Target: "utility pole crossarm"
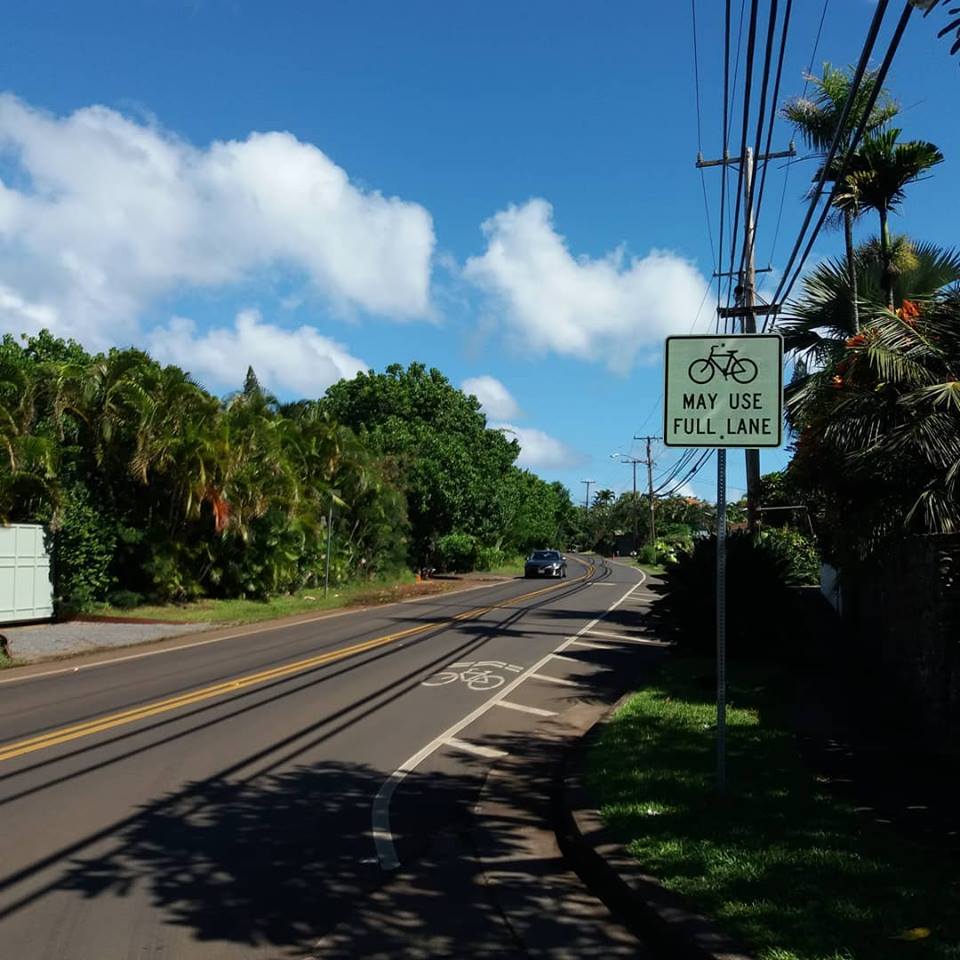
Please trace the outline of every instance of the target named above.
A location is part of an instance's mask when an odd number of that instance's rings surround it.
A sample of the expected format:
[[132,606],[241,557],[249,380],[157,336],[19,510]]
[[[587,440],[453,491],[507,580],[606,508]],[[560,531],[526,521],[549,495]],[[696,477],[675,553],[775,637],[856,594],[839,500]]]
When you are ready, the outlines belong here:
[[720,318],[734,318],[750,316],[755,317],[761,315],[778,314],[782,304],[769,304],[749,305],[744,304],[725,308],[717,308],[717,313]]
[[[728,155],[723,158],[712,160],[704,160],[702,154],[697,154],[696,168],[704,168],[727,165],[736,165],[740,164],[744,161],[745,157],[731,157]],[[761,162],[774,159],[787,158],[791,158],[796,156],[795,144],[792,140],[787,150],[762,154],[756,157],[756,162]]]

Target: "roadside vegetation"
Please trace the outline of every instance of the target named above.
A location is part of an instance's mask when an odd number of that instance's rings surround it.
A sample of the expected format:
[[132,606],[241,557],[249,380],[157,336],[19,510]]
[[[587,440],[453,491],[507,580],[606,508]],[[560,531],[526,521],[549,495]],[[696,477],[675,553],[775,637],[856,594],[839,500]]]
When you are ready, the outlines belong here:
[[[779,326],[794,361],[794,375],[788,389],[787,417],[794,440],[794,456],[784,478],[789,496],[806,507],[824,557],[835,566],[851,569],[865,563],[891,540],[911,534],[941,534],[960,529],[960,252],[891,231],[890,216],[901,209],[910,185],[929,176],[944,158],[936,146],[924,140],[907,140],[895,123],[899,106],[883,91],[870,118],[870,132],[851,154],[834,202],[846,226],[846,255],[819,265],[804,278],[801,293],[787,310]],[[835,134],[851,83],[848,73],[827,67],[813,82],[812,96],[791,101],[784,110],[808,146],[822,154]],[[853,240],[853,224],[874,217],[879,233],[858,245]]]
[[204,599],[265,601],[316,591],[323,583],[328,522],[332,514],[331,584],[358,584],[423,568],[453,571],[515,567],[513,558],[533,547],[564,543],[574,510],[566,490],[514,465],[520,447],[501,431],[488,429],[478,401],[454,388],[441,373],[416,364],[363,374],[333,386],[324,397],[283,403],[266,391],[250,368],[241,390],[223,398],[213,397],[180,368],[162,365],[135,348],[90,355],[78,344],[43,333],[18,340],[7,334],[0,343],[0,521],[44,523],[49,531],[61,611],[82,611],[103,603],[127,609],[146,603],[187,603]]
[[956,958],[960,934],[960,901],[951,851],[906,840],[839,798],[803,765],[792,734],[779,713],[792,692],[788,670],[770,665],[741,665],[731,672],[728,719],[728,794],[720,801],[714,787],[714,673],[712,661],[680,657],[667,665],[650,686],[623,705],[608,723],[590,759],[591,791],[608,823],[648,872],[709,916],[762,960],[840,960],[844,958]]
[[[713,518],[705,505],[690,539],[642,548],[637,561],[665,566],[665,593],[654,606],[657,625],[677,650],[650,687],[636,694],[611,718],[591,756],[591,786],[607,820],[647,871],[715,920],[762,960],[819,960],[960,957],[960,903],[953,853],[918,833],[902,832],[854,803],[800,751],[791,710],[822,708],[798,674],[799,661],[822,677],[844,667],[846,703],[871,702],[871,685],[881,676],[903,697],[895,731],[847,720],[881,752],[909,751],[919,778],[935,765],[933,736],[949,729],[948,699],[930,711],[917,690],[951,689],[950,658],[925,636],[923,685],[908,674],[915,661],[882,662],[889,633],[904,626],[863,620],[854,603],[838,618],[815,589],[823,562],[840,572],[840,584],[872,583],[884,570],[882,558],[918,537],[942,544],[937,575],[948,582],[960,521],[960,253],[891,229],[912,184],[931,175],[943,158],[935,143],[908,139],[896,123],[900,106],[884,91],[878,91],[863,142],[826,173],[835,184],[835,220],[844,230],[844,255],[811,268],[778,321],[791,364],[786,407],[793,457],[786,470],[761,478],[761,523],[748,532],[739,505],[730,518],[727,560],[727,629],[730,664],[727,797],[718,798],[715,782],[715,603],[716,541]],[[829,66],[810,80],[810,96],[791,100],[783,110],[820,164],[833,141],[850,92],[850,74]],[[870,77],[849,117],[852,130],[873,98]],[[824,743],[835,743],[831,717],[822,717]],[[924,614],[949,619],[951,606],[945,604]],[[937,621],[916,628],[947,633]],[[863,223],[878,231],[858,240]]]
[[104,603],[91,604],[85,614],[92,616],[120,617],[190,623],[246,624],[290,616],[319,613],[340,608],[377,605],[415,597],[446,592],[456,586],[455,581],[433,580],[417,583],[413,574],[406,571],[393,576],[386,576],[364,581],[354,581],[333,587],[325,599],[322,588],[303,588],[292,593],[260,600],[234,598],[228,599],[206,598],[180,604],[141,604],[130,608]]

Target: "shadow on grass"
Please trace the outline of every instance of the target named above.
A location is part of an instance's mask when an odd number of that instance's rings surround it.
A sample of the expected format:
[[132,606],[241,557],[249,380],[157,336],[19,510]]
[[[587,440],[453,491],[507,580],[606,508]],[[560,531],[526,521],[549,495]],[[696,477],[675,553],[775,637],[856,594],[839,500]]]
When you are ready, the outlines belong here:
[[648,870],[767,958],[901,958],[906,944],[890,939],[906,929],[928,927],[933,935],[907,947],[913,957],[955,958],[960,955],[960,896],[954,860],[948,851],[905,841],[884,824],[865,819],[803,766],[794,737],[778,720],[784,695],[782,668],[736,666],[732,670],[728,722],[728,796],[718,800],[714,787],[713,668],[709,662],[678,658],[663,671],[658,683],[629,702],[609,725],[591,757],[591,786],[611,826]]

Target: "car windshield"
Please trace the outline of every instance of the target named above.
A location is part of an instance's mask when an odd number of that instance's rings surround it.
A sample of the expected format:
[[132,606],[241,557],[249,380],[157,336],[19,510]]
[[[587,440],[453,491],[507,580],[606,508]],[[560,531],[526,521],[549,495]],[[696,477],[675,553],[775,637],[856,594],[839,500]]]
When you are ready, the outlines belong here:
[[534,551],[531,557],[534,560],[558,560],[561,556],[555,551],[551,551],[544,550],[540,551]]

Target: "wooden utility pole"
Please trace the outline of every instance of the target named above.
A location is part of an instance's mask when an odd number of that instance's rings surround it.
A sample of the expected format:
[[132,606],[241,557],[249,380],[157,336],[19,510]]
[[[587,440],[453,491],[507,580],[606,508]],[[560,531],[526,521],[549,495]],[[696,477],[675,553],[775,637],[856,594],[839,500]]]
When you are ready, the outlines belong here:
[[591,485],[595,484],[595,480],[589,479],[585,479],[580,482],[586,485],[585,494],[585,510],[589,513],[589,491]]
[[[741,332],[745,334],[756,334],[756,316],[760,314],[776,314],[780,308],[778,304],[756,305],[755,226],[753,199],[753,185],[756,162],[782,158],[790,158],[796,155],[795,145],[791,142],[788,150],[764,154],[755,157],[752,148],[747,147],[743,157],[706,161],[698,154],[697,168],[725,165],[740,165],[743,171],[744,240],[743,245],[742,270],[737,272],[739,282],[736,289],[737,305],[732,308],[722,308],[717,311],[720,318],[741,318]],[[744,449],[746,472],[749,528],[754,530],[758,518],[760,469],[759,449]]]
[[611,458],[617,460],[622,463],[629,463],[632,467],[632,492],[633,496],[632,507],[633,526],[632,547],[634,551],[638,551],[639,543],[638,527],[639,525],[639,513],[637,497],[637,464],[647,462],[642,458],[637,458],[618,453],[611,455]]
[[[749,334],[756,334],[756,317],[754,313],[756,276],[755,269],[755,228],[753,202],[754,157],[752,148],[748,147],[745,152],[744,172],[745,221],[744,256],[745,271],[741,283],[741,304],[744,309],[742,320],[743,332]],[[748,505],[748,527],[752,530],[756,527],[759,504],[758,500],[760,476],[759,450],[749,448],[744,450]]]
[[661,440],[661,437],[653,436],[634,436],[634,440],[643,440],[646,444],[646,457],[640,461],[646,463],[648,475],[648,491],[650,514],[650,544],[656,549],[656,527],[655,504],[653,485],[653,472],[654,461],[652,455],[651,445],[655,441]]

